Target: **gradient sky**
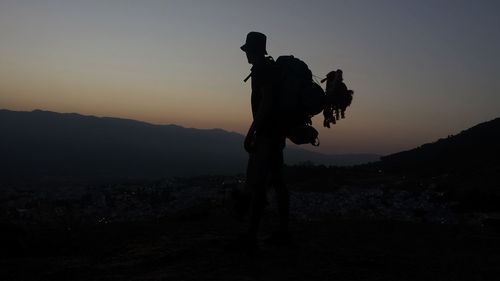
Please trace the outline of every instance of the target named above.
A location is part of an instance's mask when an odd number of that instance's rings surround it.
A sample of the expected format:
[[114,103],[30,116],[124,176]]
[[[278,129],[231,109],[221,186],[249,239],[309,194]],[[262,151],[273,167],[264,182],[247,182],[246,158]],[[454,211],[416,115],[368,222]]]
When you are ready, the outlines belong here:
[[[0,108],[15,110],[40,109],[136,119],[158,124],[172,124],[200,128],[218,128],[245,133],[251,120],[249,83],[242,83],[250,68],[240,47],[249,31],[260,31],[268,35],[268,52],[273,56],[292,54],[306,61],[316,76],[323,76],[331,70],[342,68],[347,85],[355,91],[354,101],[347,113],[347,117],[332,128],[320,130],[321,146],[313,149],[327,153],[365,152],[385,154],[411,148],[460,131],[478,123],[500,116],[500,1],[200,1],[92,1],[0,0]],[[317,128],[323,123],[320,116],[314,120]]]

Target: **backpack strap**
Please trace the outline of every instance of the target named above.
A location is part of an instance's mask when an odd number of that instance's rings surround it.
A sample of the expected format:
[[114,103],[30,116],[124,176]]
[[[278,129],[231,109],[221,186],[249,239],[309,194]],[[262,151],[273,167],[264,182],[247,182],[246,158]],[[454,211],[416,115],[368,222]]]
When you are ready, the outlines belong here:
[[246,83],[248,80],[252,75],[252,73],[250,73],[243,81]]
[[[268,60],[268,62],[272,63],[276,63],[275,62],[272,56],[268,56],[264,58]],[[252,71],[243,81],[246,83],[250,78],[251,76],[252,78]]]

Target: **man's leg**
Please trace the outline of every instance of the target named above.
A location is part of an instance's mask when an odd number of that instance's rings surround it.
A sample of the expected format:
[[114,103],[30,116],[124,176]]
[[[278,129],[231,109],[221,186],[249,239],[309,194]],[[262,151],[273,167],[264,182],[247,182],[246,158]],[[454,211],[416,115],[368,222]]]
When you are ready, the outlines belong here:
[[252,238],[256,238],[261,220],[263,215],[265,204],[266,194],[266,190],[264,182],[259,183],[254,185],[252,195],[252,211],[250,220],[250,224],[248,232]]
[[270,177],[271,163],[272,158],[270,152],[270,143],[267,139],[262,139],[256,143],[255,151],[250,155],[251,161],[249,161],[249,166],[247,170],[247,181],[250,185],[252,190],[252,197],[251,204],[252,210],[250,220],[250,224],[248,233],[252,238],[256,238],[262,216],[264,211],[266,200],[266,192],[271,179]]
[[286,185],[282,182],[275,185],[277,198],[278,207],[280,223],[280,231],[282,232],[286,232],[288,231],[289,221],[289,193]]
[[276,155],[272,177],[272,183],[275,189],[276,193],[278,209],[279,213],[280,225],[280,232],[288,232],[289,218],[289,192],[286,185],[284,181],[283,168],[283,150],[278,150],[280,151],[276,151]]
[[289,192],[286,185],[285,186],[283,171],[283,156],[282,149],[280,149],[275,151],[273,160],[272,179],[272,184],[276,192],[276,198],[278,207],[279,217],[279,229],[273,233],[270,237],[266,239],[266,242],[278,246],[283,246],[290,245],[291,241],[291,238],[289,230]]

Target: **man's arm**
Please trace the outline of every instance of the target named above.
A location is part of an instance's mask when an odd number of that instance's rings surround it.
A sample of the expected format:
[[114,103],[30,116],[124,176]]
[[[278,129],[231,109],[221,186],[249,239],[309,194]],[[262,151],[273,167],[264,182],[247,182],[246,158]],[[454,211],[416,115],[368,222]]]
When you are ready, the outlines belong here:
[[255,132],[254,123],[253,121],[248,131],[244,141],[244,147],[246,151],[250,153],[253,149],[255,144]]
[[245,150],[250,153],[253,149],[255,144],[255,135],[257,131],[261,128],[265,122],[267,122],[272,112],[272,96],[271,87],[261,87],[262,94],[262,98],[259,104],[258,110],[252,123],[247,133],[244,143]]

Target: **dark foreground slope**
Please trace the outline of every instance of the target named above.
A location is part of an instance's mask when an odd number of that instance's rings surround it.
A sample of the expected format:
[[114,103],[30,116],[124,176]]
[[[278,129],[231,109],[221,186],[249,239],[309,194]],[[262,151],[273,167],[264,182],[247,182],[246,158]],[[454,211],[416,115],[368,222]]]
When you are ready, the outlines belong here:
[[[19,246],[24,250],[11,253],[3,251],[0,260],[0,274],[4,280],[152,280],[274,280],[488,280],[497,280],[500,273],[500,237],[497,233],[475,227],[417,224],[389,221],[363,221],[328,219],[297,223],[293,223],[294,241],[293,246],[282,248],[262,243],[260,249],[253,254],[249,254],[238,246],[236,238],[246,224],[236,223],[219,209],[204,208],[176,217],[165,218],[153,223],[109,224],[79,229],[27,228],[3,228],[16,233],[16,237],[26,237],[27,242]],[[264,234],[268,234],[271,228],[267,220],[264,225]]]
[[233,219],[234,202],[230,196],[232,188],[239,188],[240,178],[199,177],[190,179],[173,179],[155,183],[149,182],[88,187],[82,192],[67,192],[65,188],[37,195],[39,190],[30,191],[14,188],[0,200],[0,272],[3,280],[229,280],[497,280],[500,273],[500,226],[498,219],[474,212],[467,214],[453,213],[452,205],[443,201],[437,190],[412,190],[405,187],[412,182],[401,182],[402,177],[394,178],[352,168],[340,168],[334,173],[337,184],[326,182],[326,186],[318,188],[315,179],[297,177],[290,183],[292,246],[279,248],[262,240],[277,228],[277,211],[270,193],[259,239],[259,250],[250,253],[238,244],[238,236],[246,230],[248,222]]
[[[243,135],[218,129],[205,130],[179,127],[175,125],[155,125],[137,121],[124,119],[66,114],[36,110],[31,112],[20,112],[0,110],[0,130],[2,134],[0,141],[0,174],[3,179],[11,177],[16,180],[30,178],[107,178],[111,179],[138,178],[154,178],[166,176],[188,176],[204,174],[232,174],[244,172],[247,156],[242,147]],[[333,156],[296,149],[290,149],[285,153],[290,163],[309,161],[324,164],[351,165],[375,160],[379,157],[372,155]]]

